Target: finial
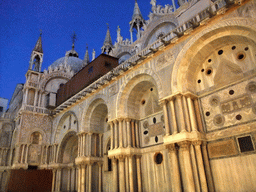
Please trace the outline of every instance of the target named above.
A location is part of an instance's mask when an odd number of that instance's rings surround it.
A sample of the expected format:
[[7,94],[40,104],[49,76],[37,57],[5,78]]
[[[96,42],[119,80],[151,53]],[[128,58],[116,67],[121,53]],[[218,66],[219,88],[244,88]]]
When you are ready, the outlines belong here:
[[42,29],[40,29],[40,37],[42,37]]
[[72,49],[74,49],[74,45],[77,39],[77,36],[74,30],[72,37],[71,35],[72,41]]

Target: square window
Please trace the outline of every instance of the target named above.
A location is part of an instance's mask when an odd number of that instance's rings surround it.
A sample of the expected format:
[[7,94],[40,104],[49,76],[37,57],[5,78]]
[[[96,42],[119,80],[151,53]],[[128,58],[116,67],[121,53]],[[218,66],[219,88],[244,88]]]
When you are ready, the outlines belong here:
[[254,151],[254,147],[252,141],[251,136],[244,136],[246,137],[242,137],[238,138],[238,142],[239,144],[240,150],[242,153],[245,152]]
[[0,106],[0,112],[3,112],[3,108],[4,107]]

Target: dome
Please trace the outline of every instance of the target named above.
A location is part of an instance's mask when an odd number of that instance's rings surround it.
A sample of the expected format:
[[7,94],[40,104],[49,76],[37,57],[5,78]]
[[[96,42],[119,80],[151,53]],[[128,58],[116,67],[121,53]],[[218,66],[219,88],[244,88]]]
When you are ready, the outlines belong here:
[[80,59],[76,57],[72,57],[73,56],[69,57],[63,57],[57,60],[52,64],[49,66],[54,69],[54,68],[58,67],[62,64],[64,66],[66,65],[67,67],[70,66],[71,70],[75,72],[73,73],[77,73],[83,66],[83,60]]

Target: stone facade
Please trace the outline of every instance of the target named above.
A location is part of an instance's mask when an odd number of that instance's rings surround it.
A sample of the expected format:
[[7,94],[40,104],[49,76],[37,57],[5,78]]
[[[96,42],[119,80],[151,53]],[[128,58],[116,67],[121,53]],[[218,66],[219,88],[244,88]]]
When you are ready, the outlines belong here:
[[[22,89],[22,97],[15,97],[10,106],[10,110],[0,121],[0,178],[1,190],[5,191],[9,170],[14,169],[28,169],[32,166],[42,169],[51,169],[53,173],[52,191],[139,191],[256,191],[256,122],[256,78],[255,74],[256,28],[256,0],[191,0],[179,1],[180,7],[156,5],[156,1],[152,0],[152,11],[146,21],[142,18],[136,1],[131,28],[137,31],[137,40],[123,40],[119,27],[117,31],[117,42],[113,45],[108,31],[102,50],[119,59],[119,65],[59,105],[55,105],[56,94],[61,85],[71,80],[75,73],[72,69],[73,65],[67,57],[77,57],[73,48],[58,65],[50,66],[45,72],[40,72],[43,54],[40,48],[41,36],[31,56],[39,61],[26,74],[27,80]],[[88,64],[87,60],[79,64],[82,68]],[[21,104],[15,108],[15,99]]]

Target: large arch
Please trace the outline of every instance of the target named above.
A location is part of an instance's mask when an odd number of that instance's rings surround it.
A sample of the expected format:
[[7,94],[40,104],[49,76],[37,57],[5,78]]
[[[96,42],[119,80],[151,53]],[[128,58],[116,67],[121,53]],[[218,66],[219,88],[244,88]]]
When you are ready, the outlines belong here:
[[256,24],[255,20],[251,19],[237,18],[231,18],[223,21],[213,26],[206,29],[197,35],[192,38],[183,48],[182,52],[178,56],[174,65],[171,82],[171,87],[172,93],[190,91],[195,93],[199,91],[196,87],[197,71],[202,67],[202,63],[208,58],[213,51],[216,51],[225,45],[229,45],[232,46],[232,44],[247,43],[253,46],[256,46]]
[[[81,126],[81,130],[79,131],[89,131],[90,127],[90,124],[92,113],[98,105],[102,105],[100,104],[106,105],[107,110],[110,108],[109,103],[106,101],[108,100],[106,96],[102,94],[99,94],[92,98],[88,103],[89,103],[85,109],[84,110],[82,116]],[[107,117],[109,118],[108,115]]]
[[117,105],[116,112],[116,116],[123,117],[128,117],[128,110],[126,102],[128,101],[128,98],[133,88],[139,83],[144,82],[148,82],[146,87],[142,88],[145,89],[149,89],[149,87],[153,86],[157,89],[155,91],[157,92],[158,98],[158,99],[162,97],[163,93],[162,92],[162,86],[160,80],[160,78],[150,69],[143,69],[133,73],[132,75],[125,79],[125,81],[119,91],[116,102],[117,102],[116,107]]
[[[80,131],[79,130],[79,123],[76,113],[72,111],[68,111],[63,115],[59,121],[56,129],[54,135],[53,133],[54,138],[53,139],[54,143],[60,143],[60,142],[67,131],[72,130],[76,132]],[[65,121],[69,121],[68,123]],[[68,118],[69,116],[69,120]]]

